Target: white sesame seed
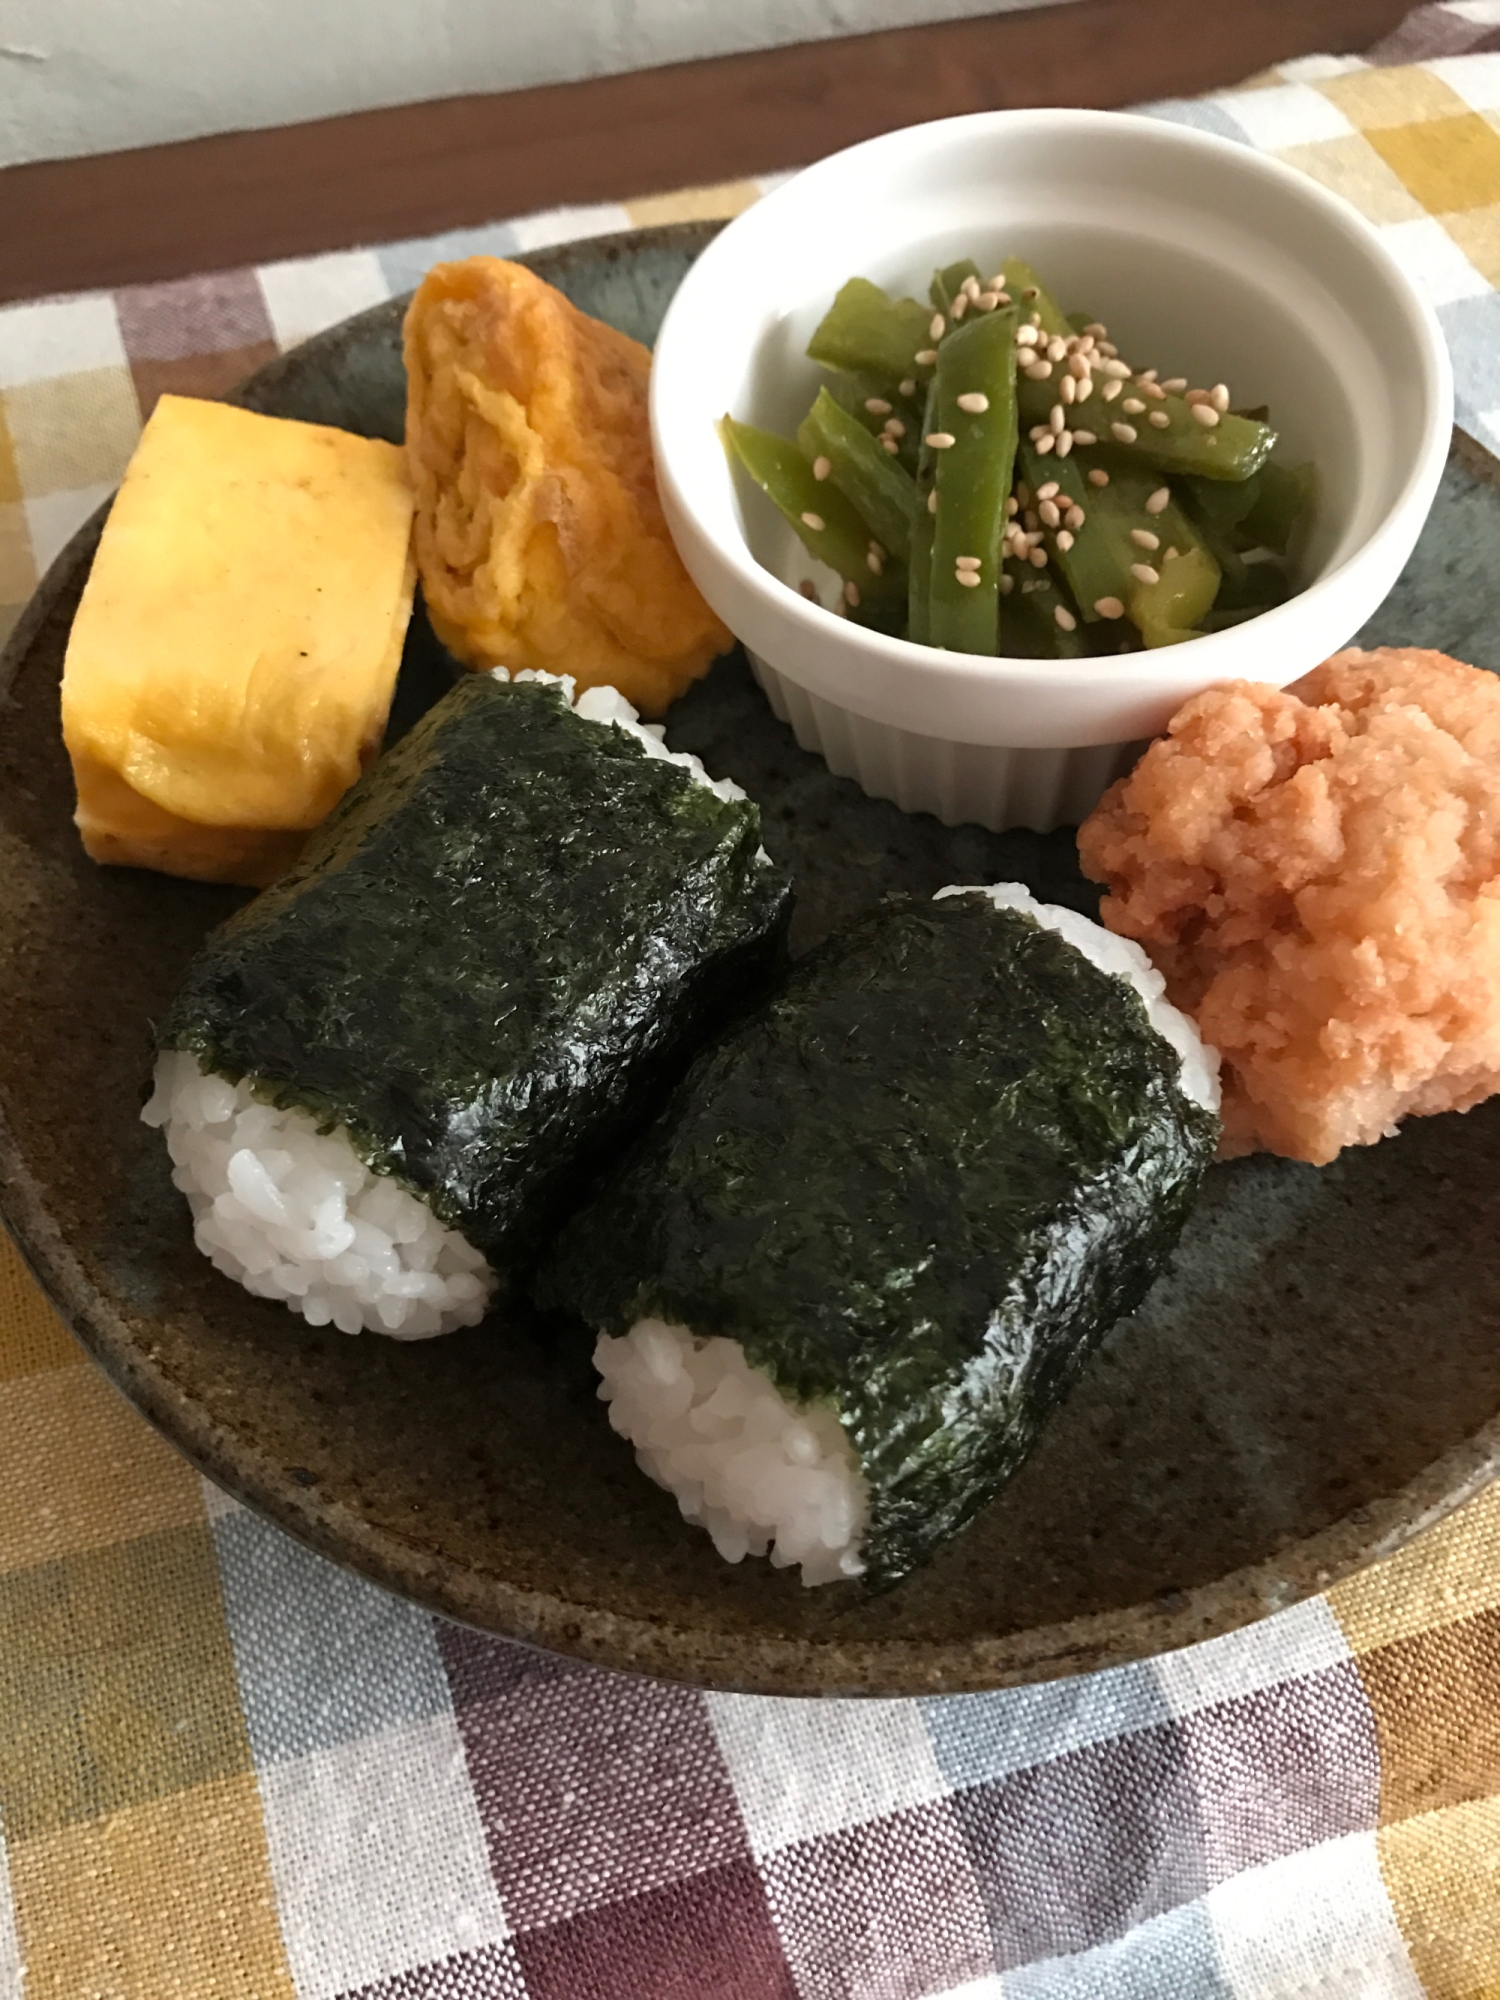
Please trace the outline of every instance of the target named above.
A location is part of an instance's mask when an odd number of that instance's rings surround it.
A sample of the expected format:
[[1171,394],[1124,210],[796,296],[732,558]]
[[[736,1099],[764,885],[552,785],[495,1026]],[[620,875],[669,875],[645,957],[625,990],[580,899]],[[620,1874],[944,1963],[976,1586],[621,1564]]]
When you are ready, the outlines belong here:
[[957,406],[969,414],[981,414],[989,409],[989,398],[985,393],[976,391],[963,393],[956,398]]
[[1062,402],[1067,405],[1071,405],[1076,401],[1077,389],[1077,382],[1075,377],[1070,374],[1066,374],[1062,377],[1059,387],[1059,393]]
[[1041,517],[1039,512],[1028,506],[1023,513],[1022,518],[1025,529],[1035,539],[1039,539],[1039,533],[1041,526]]
[[1165,552],[1163,558],[1164,563],[1179,559],[1180,553],[1175,546],[1169,546]]
[[1170,378],[1162,384],[1164,391],[1173,394],[1181,394],[1188,386],[1187,378],[1181,376]]
[[1118,349],[1116,345],[1110,342],[1101,335],[1098,339],[1098,349],[1100,353],[1110,358],[1115,358],[1118,354]]
[[1082,508],[1075,504],[1068,509],[1065,518],[1067,528],[1075,533],[1083,528],[1086,520],[1086,516]]
[[935,365],[937,358],[936,350],[929,348],[918,351],[913,358],[916,365],[925,367]]
[[1040,569],[1046,566],[1048,558],[1044,548],[1036,547],[1031,550],[1028,559],[1031,565],[1035,568]]
[[1169,503],[1171,498],[1171,493],[1168,487],[1164,486],[1155,490],[1144,502],[1145,511],[1153,516],[1161,513]]
[[917,385],[914,378],[904,378],[899,385],[899,393],[904,397],[912,397],[915,393]]
[[1065,528],[1059,531],[1055,538],[1057,548],[1065,553],[1074,546],[1074,535]]
[[1015,589],[1015,578],[1009,574],[1002,574],[998,580],[999,595],[1008,596]]
[[1096,600],[1093,607],[1096,613],[1103,619],[1114,620],[1123,617],[1125,607],[1121,600],[1112,596],[1105,596]]
[[820,532],[824,530],[826,525],[824,518],[816,513],[809,511],[804,511],[801,515],[801,520],[804,525],[814,532]]
[[1095,322],[1087,325],[1082,331],[1096,339],[1101,340],[1107,337],[1108,329],[1103,323]]
[[940,313],[935,313],[930,321],[929,330],[929,335],[932,341],[936,342],[940,340],[946,330],[946,322],[944,316]]
[[1073,448],[1074,440],[1073,435],[1066,430],[1058,435],[1056,442],[1056,455],[1060,458],[1065,458],[1070,455]]
[[1089,471],[1087,476],[1090,483],[1101,488],[1108,486],[1109,482],[1109,474],[1101,468],[1096,468]]
[[1130,378],[1131,370],[1127,364],[1111,355],[1102,365],[1100,372],[1111,379],[1123,382]]
[[927,503],[929,513],[935,515],[938,510],[938,496],[935,488],[929,492]]
[[1060,525],[1061,514],[1054,500],[1050,499],[1044,499],[1040,502],[1038,511],[1040,520],[1046,525],[1054,529]]
[[1132,444],[1136,442],[1138,434],[1136,430],[1132,425],[1117,421],[1111,424],[1111,433],[1118,442],[1125,444]]
[[1047,344],[1047,358],[1054,363],[1063,362],[1068,356],[1068,345],[1064,339],[1054,336]]
[[1025,367],[1024,371],[1028,378],[1035,381],[1046,381],[1050,379],[1052,372],[1052,365],[1043,359]]
[[883,574],[883,560],[881,556],[872,551],[868,554],[866,559],[868,567],[877,578]]
[[1130,574],[1138,581],[1144,585],[1150,586],[1159,583],[1160,579],[1158,571],[1150,565],[1143,563],[1137,563],[1130,566]]
[[1007,519],[1013,518],[1019,510],[1019,502],[1013,493],[1005,500],[1004,512]]
[[1193,419],[1207,429],[1216,428],[1220,421],[1220,412],[1210,404],[1200,403],[1192,407]]
[[978,587],[982,581],[981,576],[974,571],[966,570],[956,570],[954,581],[960,585],[967,587]]
[[1123,411],[1132,415],[1140,415],[1145,413],[1146,405],[1142,400],[1136,397],[1126,397],[1121,405]]
[[970,301],[965,293],[961,292],[952,300],[949,310],[949,316],[952,322],[957,323],[964,317]]
[[1018,327],[1015,337],[1016,344],[1023,346],[1034,346],[1037,341],[1037,330],[1028,324]]
[[982,568],[982,558],[975,556],[962,556],[955,557],[955,568],[959,570],[978,570]]
[[1211,400],[1209,392],[1201,389],[1190,389],[1186,392],[1185,399],[1190,408]]
[[1153,381],[1146,381],[1138,385],[1143,395],[1156,402],[1162,402],[1166,400],[1166,392],[1160,385]]
[[845,582],[843,594],[845,602],[852,607],[857,607],[860,602],[860,593],[858,587],[852,582]]
[[1113,403],[1122,393],[1123,385],[1120,380],[1111,380],[1107,381],[1102,391],[1102,400],[1106,403]]
[[1148,423],[1158,429],[1166,429],[1170,427],[1171,419],[1169,413],[1162,411],[1154,411],[1149,414]]
[[902,420],[893,415],[884,426],[884,434],[890,437],[898,439],[903,438],[906,434],[906,426]]
[[1056,442],[1054,435],[1049,431],[1036,441],[1035,449],[1039,455],[1045,455],[1053,450]]
[[1130,531],[1130,538],[1137,546],[1152,551],[1159,549],[1160,545],[1160,538],[1150,530],[1135,528]]
[[1060,490],[1059,482],[1049,480],[1037,488],[1035,497],[1038,503],[1054,499]]
[[1049,426],[1054,435],[1060,435],[1066,427],[1066,414],[1062,404],[1058,403],[1053,406],[1049,413]]
[[1136,378],[1139,383],[1144,384],[1154,382],[1159,372],[1155,367],[1138,371]]
[[1096,434],[1090,430],[1075,428],[1073,433],[1075,444],[1084,447],[1093,446],[1097,441]]
[[927,435],[924,441],[927,446],[934,450],[944,450],[952,447],[956,440],[953,434],[940,431],[936,431]]
[[1028,434],[1031,442],[1034,444],[1039,442],[1042,436],[1051,434],[1048,425],[1039,425],[1031,428]]
[[1070,633],[1076,629],[1076,620],[1073,614],[1063,605],[1057,605],[1054,609],[1054,619],[1059,628]]
[[825,456],[820,455],[814,460],[812,468],[814,479],[820,482],[825,481],[831,474],[831,461]]
[[[1029,325],[1040,330],[1041,324],[1041,316],[1039,311],[1032,311],[1029,316]],[[1023,299],[1036,296],[1035,288],[1031,288],[1023,293]]]
[[891,402],[879,397],[870,397],[865,400],[864,407],[868,413],[880,416],[888,416],[892,410]]
[[1089,399],[1093,393],[1094,383],[1091,375],[1087,375],[1077,381],[1075,396],[1077,402],[1081,403]]
[[879,440],[881,447],[889,455],[896,455],[899,450],[899,444],[897,438],[893,435],[882,434]]
[[980,283],[976,275],[970,274],[963,281],[961,290],[971,298],[977,298],[981,289]]
[[1213,406],[1221,415],[1228,412],[1230,404],[1230,393],[1228,387],[1221,383],[1216,385],[1210,392],[1210,400]]
[[1080,381],[1088,378],[1090,374],[1089,364],[1085,355],[1075,351],[1069,358],[1068,367],[1071,374]]

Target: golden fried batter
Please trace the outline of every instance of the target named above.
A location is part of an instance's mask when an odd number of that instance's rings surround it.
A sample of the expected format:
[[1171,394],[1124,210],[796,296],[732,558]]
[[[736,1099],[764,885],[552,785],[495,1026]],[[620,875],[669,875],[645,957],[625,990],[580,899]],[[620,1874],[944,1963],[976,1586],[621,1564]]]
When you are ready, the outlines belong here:
[[515,263],[479,256],[430,270],[406,315],[404,340],[408,385],[406,445],[417,500],[415,550],[429,616],[444,645],[471,666],[541,669],[575,676],[580,687],[611,683],[646,715],[660,715],[732,640],[687,575],[668,534],[655,487],[647,414],[648,349],[579,311],[557,290]]

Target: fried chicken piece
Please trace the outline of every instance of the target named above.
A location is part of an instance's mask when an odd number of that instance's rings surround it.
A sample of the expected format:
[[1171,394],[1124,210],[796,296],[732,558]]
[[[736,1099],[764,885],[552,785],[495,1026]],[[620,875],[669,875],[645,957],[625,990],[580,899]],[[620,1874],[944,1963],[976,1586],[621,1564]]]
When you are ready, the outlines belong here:
[[540,669],[573,675],[581,686],[612,684],[646,715],[660,715],[732,640],[690,581],[668,533],[656,491],[647,413],[648,349],[578,310],[558,291],[516,263],[478,256],[430,270],[409,308],[403,333],[408,385],[406,443],[417,505],[414,549],[431,624],[450,651],[474,668]]
[[1110,929],[1141,942],[1166,977],[1168,994],[1223,1056],[1225,1156],[1262,1149],[1324,1165],[1345,1146],[1387,1137],[1404,1116],[1468,1109],[1500,1089],[1500,678],[1426,650],[1341,652],[1287,691],[1240,681],[1193,697],[1078,832],[1083,870],[1109,888],[1100,915]]

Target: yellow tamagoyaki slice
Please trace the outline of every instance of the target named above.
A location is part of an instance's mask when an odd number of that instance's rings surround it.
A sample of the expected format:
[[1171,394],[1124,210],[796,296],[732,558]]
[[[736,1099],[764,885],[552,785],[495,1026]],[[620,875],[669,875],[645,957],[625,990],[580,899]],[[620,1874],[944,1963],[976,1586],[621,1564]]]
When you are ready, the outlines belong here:
[[77,825],[93,860],[260,887],[282,871],[379,749],[413,600],[412,499],[401,448],[327,427],[265,416],[227,405],[166,395],[155,405],[109,515],[70,634],[62,688],[63,728],[78,791]]

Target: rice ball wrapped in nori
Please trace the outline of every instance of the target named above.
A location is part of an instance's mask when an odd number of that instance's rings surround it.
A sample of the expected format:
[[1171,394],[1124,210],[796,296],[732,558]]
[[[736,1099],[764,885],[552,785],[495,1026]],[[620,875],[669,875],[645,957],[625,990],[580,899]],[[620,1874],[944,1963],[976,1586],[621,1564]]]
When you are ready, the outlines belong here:
[[313,1323],[420,1337],[478,1321],[492,1292],[528,1262],[600,1161],[625,1142],[712,1028],[783,961],[790,885],[761,849],[759,810],[732,784],[710,780],[695,759],[672,754],[612,687],[574,695],[566,678],[502,674],[465,677],[350,791],[290,873],[211,934],[158,1033],[157,1091],[142,1116],[166,1128],[178,1185],[192,1202],[198,1247],[251,1290],[284,1300]]
[[1017,1469],[1105,1331],[1138,1304],[1172,1252],[1218,1138],[1216,1065],[1142,953],[1081,917],[1006,886],[943,891],[932,904],[891,904],[845,928],[795,966],[777,994],[706,1050],[598,1198],[564,1227],[538,1274],[538,1297],[573,1310],[602,1332],[595,1354],[612,1423],[636,1445],[639,1461],[732,1561],[749,1551],[800,1564],[807,1584],[862,1574],[874,1588],[891,1585],[964,1525]]

